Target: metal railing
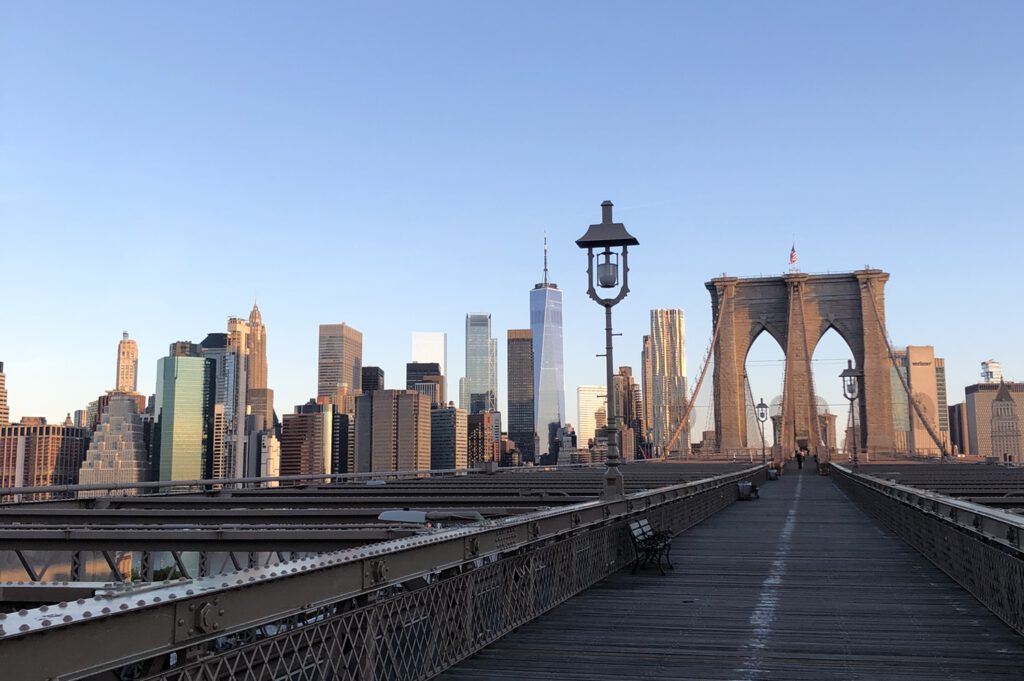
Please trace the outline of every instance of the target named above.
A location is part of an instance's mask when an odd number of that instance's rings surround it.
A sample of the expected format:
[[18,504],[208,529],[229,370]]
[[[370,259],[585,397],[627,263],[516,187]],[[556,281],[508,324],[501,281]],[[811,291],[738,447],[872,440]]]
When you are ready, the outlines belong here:
[[535,466],[501,467],[492,471],[478,468],[434,469],[335,474],[299,475],[234,478],[149,481],[130,483],[96,483],[69,485],[0,487],[0,503],[19,503],[18,499],[25,497],[41,497],[24,501],[49,500],[53,499],[68,500],[80,498],[81,493],[87,492],[89,497],[117,496],[126,492],[150,494],[163,493],[193,493],[225,488],[239,488],[252,489],[274,487],[290,487],[314,484],[330,484],[354,482],[401,480],[428,477],[440,477],[541,472],[583,469],[603,467],[604,463],[566,464],[556,466]]
[[1024,635],[1024,517],[867,475],[854,473],[848,468],[832,463],[831,473],[838,486],[876,520],[906,541],[1020,634]]
[[104,673],[103,678],[213,681],[221,679],[387,679],[397,681],[428,679],[626,565],[634,558],[625,525],[631,517],[646,516],[655,527],[677,534],[737,500],[737,481],[764,479],[764,467],[756,466],[737,472],[606,500],[599,500],[436,532],[223,575],[137,587],[114,588],[98,597],[10,614],[0,621],[0,652],[6,677],[21,679],[83,679]]

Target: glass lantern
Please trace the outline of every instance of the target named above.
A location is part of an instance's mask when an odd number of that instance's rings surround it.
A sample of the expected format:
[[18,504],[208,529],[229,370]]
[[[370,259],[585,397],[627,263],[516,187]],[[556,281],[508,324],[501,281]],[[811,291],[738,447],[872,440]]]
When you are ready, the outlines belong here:
[[598,255],[597,273],[598,285],[602,288],[615,288],[618,284],[619,258],[618,253],[612,253],[609,249]]

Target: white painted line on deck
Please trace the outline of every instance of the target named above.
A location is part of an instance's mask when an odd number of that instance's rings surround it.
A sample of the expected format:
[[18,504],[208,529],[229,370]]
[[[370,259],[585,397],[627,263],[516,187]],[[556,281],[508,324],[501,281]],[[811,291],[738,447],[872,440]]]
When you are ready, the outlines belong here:
[[762,671],[761,651],[767,648],[779,599],[777,589],[782,583],[786,568],[792,535],[794,531],[802,488],[803,476],[798,474],[796,489],[791,507],[788,512],[777,542],[777,548],[768,577],[763,581],[757,604],[749,620],[754,629],[742,652],[747,656],[747,660],[737,672],[741,674],[744,681],[754,681]]

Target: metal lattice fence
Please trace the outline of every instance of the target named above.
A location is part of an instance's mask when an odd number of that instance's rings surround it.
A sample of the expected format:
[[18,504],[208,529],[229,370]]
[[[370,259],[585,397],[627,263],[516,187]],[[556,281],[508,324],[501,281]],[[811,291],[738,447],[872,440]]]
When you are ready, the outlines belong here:
[[1022,546],[1024,519],[978,505],[868,477],[856,475],[841,467],[833,466],[832,475],[838,486],[879,523],[905,540],[1016,631],[1024,636],[1024,550]]
[[[246,632],[119,670],[119,675],[155,681],[274,681],[412,681],[429,679],[631,563],[635,557],[624,519],[610,519],[607,524],[569,536],[470,561],[444,574],[366,595],[367,604],[351,600],[323,606]],[[645,515],[656,526],[678,534],[735,501],[735,485],[727,485],[682,498],[655,497],[629,503],[630,515]]]
[[658,529],[678,534],[737,500],[737,481],[764,479],[764,467],[755,467],[685,483],[560,507],[532,510],[525,514],[261,566],[250,566],[231,573],[112,588],[94,597],[10,614],[0,624],[4,670],[11,678],[112,681],[285,681],[370,680],[413,681],[432,677],[631,563],[635,556],[626,524],[644,516]]
[[166,681],[210,681],[224,679],[251,681],[286,679],[292,681],[359,680],[370,679],[391,681],[429,679],[459,661],[580,592],[628,563],[633,556],[620,522],[510,557],[465,566],[458,574],[426,584],[419,589],[379,595],[380,601],[345,611],[346,603],[332,604],[262,627],[250,634],[255,640],[232,647],[225,641],[217,642],[199,658],[145,678]]

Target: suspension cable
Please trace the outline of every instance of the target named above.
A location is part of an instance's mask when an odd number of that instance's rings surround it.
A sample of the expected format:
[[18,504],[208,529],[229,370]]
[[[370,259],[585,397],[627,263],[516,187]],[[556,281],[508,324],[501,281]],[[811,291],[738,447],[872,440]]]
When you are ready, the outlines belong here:
[[[757,407],[753,399],[753,395],[749,377],[744,370],[744,378],[746,397],[749,398],[749,403],[754,415],[757,420]],[[762,452],[766,446],[764,435],[764,424],[758,419]],[[746,443],[748,452],[751,462],[753,462],[753,453],[750,446],[750,439],[748,436]],[[749,424],[748,414],[745,406],[744,413],[744,418],[745,426]]]
[[885,324],[881,317],[875,298],[871,280],[867,279],[864,283],[867,287],[872,308],[877,322],[885,340],[887,352],[891,363],[907,396],[909,401],[923,426],[939,450],[943,459],[948,457],[945,444],[932,426],[931,422],[926,418],[918,401],[913,395],[906,378],[901,371]]
[[710,344],[705,355],[703,365],[696,384],[675,432],[662,453],[661,459],[666,459],[683,432],[687,428],[691,413],[696,403],[696,399],[701,388],[712,359],[712,354],[716,345],[721,329],[726,299],[725,295],[719,307],[719,315],[716,321]]

